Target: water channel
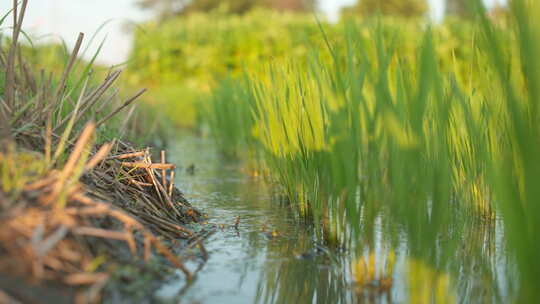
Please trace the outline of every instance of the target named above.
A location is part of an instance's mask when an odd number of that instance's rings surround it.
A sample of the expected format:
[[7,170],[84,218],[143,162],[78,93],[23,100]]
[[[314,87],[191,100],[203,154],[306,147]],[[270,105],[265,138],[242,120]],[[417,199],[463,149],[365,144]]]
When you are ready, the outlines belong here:
[[[501,230],[497,224],[488,226],[475,224],[472,229],[459,232],[464,234],[462,247],[451,256],[446,270],[435,271],[420,259],[411,258],[411,252],[404,241],[393,245],[394,250],[389,252],[384,230],[376,231],[377,238],[374,246],[355,259],[353,253],[346,249],[330,249],[318,243],[311,226],[302,222],[291,209],[277,199],[274,187],[268,185],[263,178],[250,175],[243,170],[241,161],[226,159],[216,151],[212,141],[192,135],[184,135],[174,146],[174,162],[180,165],[178,185],[193,205],[208,214],[210,223],[220,228],[204,242],[210,258],[187,289],[181,275],[177,281],[169,282],[156,291],[156,296],[168,302],[184,303],[403,303],[508,302],[512,297],[515,285],[507,279],[513,277],[511,264],[504,249]],[[233,227],[238,215],[240,220],[237,230]]]

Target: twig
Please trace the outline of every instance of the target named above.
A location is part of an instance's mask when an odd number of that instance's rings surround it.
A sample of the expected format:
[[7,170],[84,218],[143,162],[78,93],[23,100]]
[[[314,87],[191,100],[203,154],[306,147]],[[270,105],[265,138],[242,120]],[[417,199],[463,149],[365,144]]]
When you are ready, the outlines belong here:
[[146,155],[146,151],[138,151],[136,152],[128,153],[117,155],[110,156],[106,159],[123,159],[130,158],[141,157]]
[[171,199],[172,199],[173,190],[174,186],[175,173],[174,169],[172,169],[170,175],[170,182],[168,190],[168,194]]
[[64,282],[70,285],[87,285],[109,279],[109,275],[105,273],[76,273],[74,274],[68,275],[64,280]]
[[[162,169],[161,171],[162,179],[162,184],[165,189],[167,189],[166,176],[166,169]],[[161,164],[165,165],[166,161],[166,157],[165,152],[163,149],[161,152]]]
[[98,122],[97,124],[98,128],[100,126],[109,119],[115,115],[129,105],[143,94],[145,93],[147,89],[142,89],[132,97],[126,101],[120,106],[115,110],[105,117]]
[[176,165],[170,164],[151,163],[133,162],[121,162],[121,165],[125,167],[133,168],[148,169],[159,169],[163,170],[170,169],[174,169]]
[[81,45],[84,38],[84,34],[80,32],[73,51],[71,55],[67,65],[63,73],[58,87],[55,95],[57,99],[60,99],[63,92],[64,92],[67,79],[70,73],[77,58]]
[[171,262],[175,266],[181,270],[186,276],[188,281],[192,281],[192,275],[187,269],[181,261],[175,256],[156,239],[155,238],[151,241],[154,243],[154,247]]
[[111,239],[122,240],[126,240],[126,234],[128,233],[121,231],[114,231],[97,228],[91,227],[77,227],[72,229],[72,233],[77,234],[97,237]]

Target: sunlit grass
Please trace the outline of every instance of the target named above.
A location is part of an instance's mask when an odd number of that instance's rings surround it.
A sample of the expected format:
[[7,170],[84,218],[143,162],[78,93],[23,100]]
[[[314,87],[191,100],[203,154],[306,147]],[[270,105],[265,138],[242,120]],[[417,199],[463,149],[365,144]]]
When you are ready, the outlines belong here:
[[[324,25],[320,37],[328,46],[314,48],[300,60],[292,55],[269,64],[247,67],[247,81],[223,83],[209,102],[209,124],[215,135],[220,136],[219,130],[230,129],[229,142],[250,142],[250,145],[236,145],[238,151],[254,149],[273,178],[281,184],[293,204],[304,217],[312,220],[320,236],[331,243],[360,245],[374,241],[374,223],[384,210],[386,225],[398,227],[406,233],[408,244],[414,255],[436,271],[445,268],[450,253],[458,249],[459,240],[450,238],[442,245],[441,238],[447,238],[449,231],[459,230],[463,218],[491,222],[498,216],[503,218],[510,249],[515,255],[521,274],[520,299],[532,299],[535,292],[532,288],[539,278],[539,265],[534,257],[540,254],[538,216],[540,193],[536,181],[540,175],[539,110],[540,79],[538,63],[533,54],[538,54],[539,27],[533,14],[535,3],[515,0],[512,6],[514,18],[511,24],[492,24],[485,16],[476,23],[447,25],[403,30],[394,23],[384,21],[342,24],[330,40]],[[434,279],[439,289],[448,289],[448,278]],[[233,115],[222,115],[224,107],[242,110]],[[426,300],[425,294],[417,294],[419,302]],[[414,270],[424,267],[413,264]],[[250,98],[230,98],[242,95]],[[479,7],[479,16],[485,15]]]

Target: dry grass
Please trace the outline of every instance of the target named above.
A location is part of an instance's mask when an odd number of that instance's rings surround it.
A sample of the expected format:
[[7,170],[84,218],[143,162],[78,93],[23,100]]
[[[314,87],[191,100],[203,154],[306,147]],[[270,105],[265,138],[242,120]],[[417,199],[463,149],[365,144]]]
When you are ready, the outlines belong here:
[[[0,171],[6,179],[24,179],[9,193],[18,193],[10,198],[8,193],[0,192],[1,216],[4,226],[0,233],[0,271],[31,277],[37,280],[57,280],[69,285],[88,286],[89,298],[95,300],[99,290],[109,276],[105,273],[97,272],[89,269],[96,257],[92,253],[92,241],[81,239],[102,238],[123,241],[134,256],[142,256],[146,261],[150,257],[152,248],[164,256],[173,265],[183,271],[189,280],[192,276],[182,263],[155,235],[151,230],[172,239],[194,237],[195,234],[180,225],[196,220],[193,210],[177,191],[172,197],[165,190],[167,179],[160,179],[152,167],[152,163],[147,151],[122,153],[107,157],[114,145],[105,144],[91,154],[94,125],[90,123],[82,132],[63,168],[41,171],[34,168],[45,168],[44,160],[35,155],[36,165],[25,167],[25,171],[15,174],[19,156],[29,152],[15,151],[0,154]],[[132,202],[133,206],[125,206],[131,214],[105,201],[105,192],[113,198]],[[143,169],[125,170],[124,159],[141,158],[140,163],[147,164]],[[100,186],[91,186],[80,183],[80,179],[93,181]],[[149,185],[147,190],[139,184],[144,182]],[[167,164],[160,164],[172,170],[174,166]],[[102,227],[105,222],[113,223],[107,228]],[[105,218],[113,221],[95,221]],[[137,246],[137,233],[141,242]],[[173,203],[173,198],[183,201]],[[113,176],[123,176],[122,180]],[[140,215],[139,219],[132,214]]]
[[[0,49],[0,68],[5,74],[3,95],[0,101],[0,217],[3,224],[0,234],[0,273],[24,278],[36,282],[51,280],[70,286],[80,287],[75,300],[82,303],[99,301],[101,290],[110,276],[100,265],[109,261],[100,261],[96,253],[102,238],[121,246],[127,246],[132,255],[148,260],[154,250],[183,272],[189,281],[193,277],[180,260],[157,236],[175,240],[181,238],[196,241],[201,237],[183,225],[198,221],[200,213],[191,207],[174,185],[174,164],[167,164],[164,151],[159,162],[154,163],[148,150],[136,150],[120,140],[95,146],[96,128],[105,124],[119,112],[129,107],[146,90],[140,90],[132,97],[116,106],[108,104],[112,99],[103,97],[119,76],[121,71],[111,71],[101,84],[92,86],[89,76],[80,77],[81,87],[67,85],[84,38],[82,33],[59,81],[42,71],[36,75],[22,57],[17,43],[28,0],[23,0],[19,7],[14,0],[12,40],[7,50]],[[0,286],[0,300],[11,296]]]

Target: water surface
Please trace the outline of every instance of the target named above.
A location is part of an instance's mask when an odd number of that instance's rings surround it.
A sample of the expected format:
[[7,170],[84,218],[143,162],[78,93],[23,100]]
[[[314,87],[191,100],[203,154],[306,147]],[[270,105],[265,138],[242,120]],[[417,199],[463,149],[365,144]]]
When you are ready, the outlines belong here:
[[[444,266],[435,271],[433,260],[440,260],[442,256],[424,258],[409,248],[406,236],[398,228],[386,229],[376,223],[375,238],[355,252],[344,248],[332,250],[317,242],[312,226],[301,221],[290,208],[279,200],[275,187],[270,186],[261,178],[248,173],[242,166],[242,161],[226,159],[216,151],[211,140],[185,134],[174,146],[171,160],[180,165],[178,185],[192,204],[209,215],[209,222],[218,226],[217,231],[204,242],[210,258],[187,289],[182,277],[163,286],[156,294],[160,299],[180,303],[356,303],[361,302],[384,303],[401,303],[508,302],[512,297],[512,270],[504,249],[501,230],[497,224],[473,223],[459,225],[453,233],[462,240],[455,252],[446,253]],[[237,230],[233,226],[239,215],[240,221]],[[194,270],[199,263],[193,262],[190,268]]]

